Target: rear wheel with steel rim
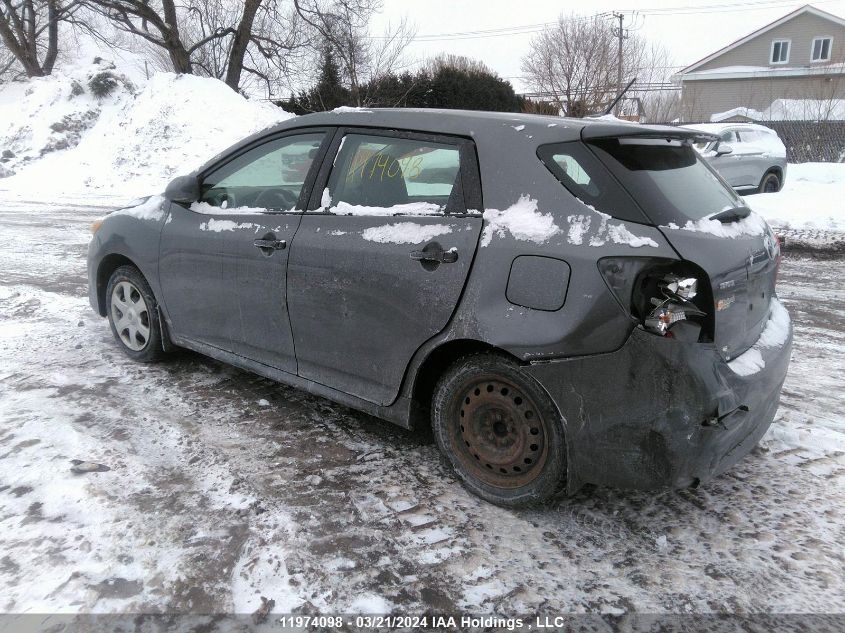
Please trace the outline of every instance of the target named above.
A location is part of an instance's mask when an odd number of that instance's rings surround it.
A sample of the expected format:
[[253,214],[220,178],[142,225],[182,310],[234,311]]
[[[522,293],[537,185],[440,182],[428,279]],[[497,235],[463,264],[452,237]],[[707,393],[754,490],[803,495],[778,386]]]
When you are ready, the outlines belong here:
[[111,276],[106,290],[107,312],[112,331],[124,352],[132,358],[144,362],[158,360],[162,354],[161,336],[157,313],[157,305],[152,291],[140,271],[133,266],[121,266]]
[[777,173],[773,172],[769,172],[764,175],[758,188],[759,193],[769,193],[778,192],[781,188],[781,182]]
[[432,416],[434,431],[440,448],[464,483],[472,492],[494,503],[511,506],[529,505],[547,500],[564,487],[566,465],[564,440],[560,416],[547,395],[533,379],[522,372],[518,364],[502,356],[491,354],[478,354],[459,361],[448,370],[438,385],[433,399]]

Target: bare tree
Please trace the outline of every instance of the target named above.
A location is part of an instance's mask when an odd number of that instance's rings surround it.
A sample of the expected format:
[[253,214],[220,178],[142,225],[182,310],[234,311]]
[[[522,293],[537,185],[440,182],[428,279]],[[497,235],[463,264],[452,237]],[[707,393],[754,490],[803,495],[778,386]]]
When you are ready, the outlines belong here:
[[[619,69],[618,43],[612,25],[605,15],[587,16],[571,14],[560,16],[554,26],[542,32],[531,41],[529,53],[522,59],[522,69],[532,87],[569,115],[579,116],[602,111],[618,92],[617,74]],[[654,96],[655,88],[666,82],[670,73],[670,58],[664,46],[650,44],[636,34],[632,33],[623,41],[622,68],[623,85],[636,78],[636,83],[627,96],[640,99],[646,108],[665,109],[661,99],[669,103],[677,100],[669,95]]]
[[59,23],[78,8],[79,0],[64,1],[60,0],[0,0],[0,41],[8,51],[5,57],[0,57],[0,71],[7,70],[17,62],[28,77],[50,75],[59,52]]
[[[173,70],[178,73],[193,73],[193,68],[190,57],[193,52],[212,39],[222,37],[223,33],[216,30],[203,41],[187,44],[183,41],[179,26],[181,21],[175,0],[157,0],[153,2],[146,0],[84,0],[87,7],[109,19],[116,29],[140,38],[152,45],[160,48],[167,54]],[[92,31],[92,35],[108,42],[99,32]],[[85,22],[79,22],[79,26],[85,26]]]
[[433,74],[443,68],[450,68],[470,73],[483,73],[492,75],[496,73],[486,65],[483,61],[465,56],[445,53],[441,53],[428,60],[424,67],[429,73]]
[[680,111],[680,91],[668,80],[675,68],[671,55],[661,43],[650,43],[641,38],[633,37],[633,41],[629,44],[626,74],[628,79],[637,78],[630,92],[631,96],[639,97],[643,104],[645,120],[649,122],[668,122],[678,118]]
[[[93,11],[106,18],[119,31],[145,44],[152,58],[163,58],[168,68],[178,73],[198,74],[218,78],[235,90],[243,89],[244,74],[259,78],[268,90],[285,64],[286,55],[303,44],[297,34],[302,30],[295,26],[296,13],[289,5],[286,11],[278,0],[190,0],[178,5],[175,0],[80,0]],[[79,20],[77,24],[95,37],[111,45],[115,44],[88,20]]]
[[522,69],[533,88],[542,93],[569,114],[575,114],[576,109],[593,112],[609,101],[616,88],[617,67],[613,33],[607,20],[599,16],[587,18],[574,14],[560,16],[554,26],[543,31],[532,39],[529,53],[522,59]]
[[370,23],[373,16],[382,9],[382,0],[293,0],[296,11],[305,23],[313,29],[315,52],[320,53],[327,45],[339,63],[344,78],[348,84],[352,101],[358,105],[366,105],[369,97],[363,89],[365,84],[374,85],[380,77],[401,67],[405,50],[415,35],[415,29],[404,19],[396,26],[388,25],[381,37],[370,34]]
[[5,46],[0,46],[0,83],[14,76],[16,67],[17,67],[19,73],[18,60]]

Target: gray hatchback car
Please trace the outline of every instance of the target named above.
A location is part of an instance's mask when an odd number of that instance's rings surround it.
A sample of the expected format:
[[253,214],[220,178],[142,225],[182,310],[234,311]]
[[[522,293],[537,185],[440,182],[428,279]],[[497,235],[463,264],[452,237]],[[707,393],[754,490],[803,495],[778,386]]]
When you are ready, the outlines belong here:
[[410,428],[430,424],[440,449],[466,487],[489,501],[514,506],[543,501],[587,484],[646,489],[693,486],[719,475],[751,450],[772,423],[789,360],[792,336],[790,318],[774,294],[780,249],[770,229],[691,147],[714,137],[692,130],[527,115],[429,110],[346,110],[294,118],[242,141],[191,174],[175,179],[164,193],[111,213],[95,227],[88,260],[91,305],[109,321],[117,342],[132,359],[150,362],[181,346]]

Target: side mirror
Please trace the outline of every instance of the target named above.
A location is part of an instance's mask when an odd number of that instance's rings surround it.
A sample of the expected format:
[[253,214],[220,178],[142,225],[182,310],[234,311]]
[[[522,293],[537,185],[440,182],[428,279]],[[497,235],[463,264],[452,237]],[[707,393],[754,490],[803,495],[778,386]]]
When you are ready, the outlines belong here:
[[199,179],[195,176],[179,176],[172,180],[168,185],[165,191],[165,197],[173,202],[182,203],[193,203],[200,199],[201,193]]
[[719,156],[730,154],[734,151],[731,145],[726,143],[720,143],[716,149],[716,155]]

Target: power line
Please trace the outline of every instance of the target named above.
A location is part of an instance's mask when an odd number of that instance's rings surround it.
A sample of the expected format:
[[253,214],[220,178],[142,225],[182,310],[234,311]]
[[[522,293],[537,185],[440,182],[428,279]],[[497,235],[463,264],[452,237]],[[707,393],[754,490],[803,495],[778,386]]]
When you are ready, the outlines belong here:
[[[416,35],[413,41],[446,41],[454,39],[479,39],[502,36],[528,34],[542,31],[557,24],[557,21],[480,30]],[[576,21],[589,21],[599,19],[611,15],[610,11],[572,18]],[[380,36],[371,36],[370,39],[390,39]]]
[[[684,6],[653,8],[633,8],[621,9],[617,13],[645,16],[661,16],[707,14],[729,12],[742,12],[794,6],[799,3],[792,0],[761,0],[756,2],[742,2],[734,1],[695,6]],[[521,35],[528,35],[538,33],[557,24],[556,21],[468,31],[415,35],[413,42],[426,42],[455,41],[471,39],[483,39]],[[587,21],[612,16],[611,11],[574,18],[579,21]],[[815,0],[813,4],[823,4],[833,2],[838,0]],[[642,26],[642,22],[627,30],[639,30]],[[369,36],[373,40],[389,39],[382,36]]]
[[[739,2],[735,1],[712,4],[708,5],[692,6],[662,7],[649,9],[638,8],[634,10],[646,15],[656,15],[660,14],[673,15],[678,15],[704,13],[712,13],[757,10],[787,6],[792,6],[800,3],[791,0],[762,0],[755,2]],[[815,4],[828,3],[836,0],[816,0]]]

